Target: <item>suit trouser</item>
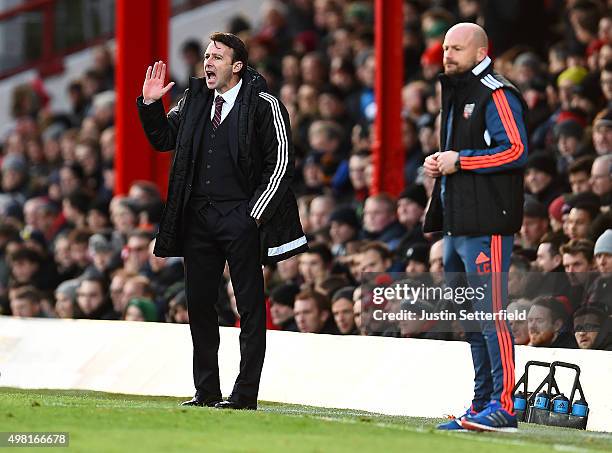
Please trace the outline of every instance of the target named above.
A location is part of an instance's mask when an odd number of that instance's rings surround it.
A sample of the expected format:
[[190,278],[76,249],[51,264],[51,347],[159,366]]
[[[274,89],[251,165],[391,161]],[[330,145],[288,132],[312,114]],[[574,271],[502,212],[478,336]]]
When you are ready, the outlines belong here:
[[248,213],[246,201],[224,215],[208,203],[191,199],[186,207],[184,234],[185,281],[189,320],[193,344],[193,373],[195,388],[206,397],[221,397],[218,362],[219,336],[218,314],[215,308],[226,259],[228,263],[241,325],[240,340],[240,371],[232,391],[231,400],[243,403],[256,403],[266,347],[266,319],[263,276],[259,256],[259,234],[256,222]]
[[[450,273],[466,272],[469,286],[485,288],[483,301],[476,301],[463,308],[490,313],[499,312],[507,308],[507,273],[509,269],[513,240],[512,236],[493,235],[473,237],[463,236],[444,236],[444,271]],[[470,344],[475,374],[473,408],[480,411],[490,400],[499,401],[504,409],[512,414],[513,408],[512,390],[515,384],[514,361],[514,340],[506,317],[496,320],[483,320],[475,322],[462,322],[466,333],[466,339]]]

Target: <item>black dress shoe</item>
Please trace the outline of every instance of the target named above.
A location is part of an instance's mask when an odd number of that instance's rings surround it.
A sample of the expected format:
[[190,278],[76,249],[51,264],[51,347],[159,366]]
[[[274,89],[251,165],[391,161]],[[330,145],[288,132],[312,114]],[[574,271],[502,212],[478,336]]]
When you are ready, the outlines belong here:
[[215,407],[216,403],[222,402],[222,397],[209,397],[207,398],[201,397],[197,394],[190,400],[182,402],[179,406],[198,406]]
[[255,403],[248,404],[244,404],[229,400],[221,401],[214,405],[215,408],[220,409],[224,409],[245,410],[257,410],[257,404]]

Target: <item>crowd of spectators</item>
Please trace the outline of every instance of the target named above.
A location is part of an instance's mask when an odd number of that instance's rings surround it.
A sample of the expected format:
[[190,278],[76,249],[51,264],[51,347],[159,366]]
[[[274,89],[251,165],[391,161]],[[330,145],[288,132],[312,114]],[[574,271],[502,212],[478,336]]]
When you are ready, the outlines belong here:
[[[495,69],[520,88],[528,106],[529,155],[525,173],[525,214],[521,231],[517,234],[509,277],[509,312],[523,313],[527,320],[511,322],[517,344],[612,350],[612,176],[612,17],[606,0],[550,0],[546,2],[507,2],[503,0],[405,0],[403,46],[405,83],[402,93],[402,140],[405,152],[405,190],[398,196],[371,193],[373,122],[376,112],[373,2],[364,0],[268,0],[263,2],[257,23],[236,15],[225,27],[248,44],[250,64],[265,76],[270,91],[280,98],[289,111],[296,153],[296,191],[302,224],[311,244],[308,252],[264,269],[270,328],[301,332],[448,339],[462,339],[458,324],[394,323],[376,326],[371,316],[372,304],[365,285],[369,273],[406,272],[417,277],[429,272],[431,284],[440,284],[435,274],[443,271],[441,236],[422,233],[421,222],[434,183],[421,171],[424,157],[438,150],[440,96],[436,75],[442,71],[442,43],[446,30],[456,22],[473,21],[487,29]],[[154,233],[163,208],[163,196],[151,181],[134,181],[127,194],[114,194],[114,66],[112,53],[104,46],[95,49],[92,66],[63,93],[47,93],[43,83],[24,84],[15,90],[11,101],[14,120],[0,140],[0,315],[188,323],[181,259],[153,257]],[[228,269],[217,306],[221,325],[240,325]],[[202,76],[202,35],[183,44],[182,55],[190,76]],[[69,96],[70,111],[50,111],[49,96]],[[178,80],[171,97],[177,102],[188,80]]]

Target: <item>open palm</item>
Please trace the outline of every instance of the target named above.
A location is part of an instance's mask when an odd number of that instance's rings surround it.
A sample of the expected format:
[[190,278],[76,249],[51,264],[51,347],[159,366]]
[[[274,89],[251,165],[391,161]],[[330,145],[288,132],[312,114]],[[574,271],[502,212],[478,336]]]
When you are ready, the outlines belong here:
[[170,82],[164,86],[166,73],[166,64],[161,61],[157,61],[152,68],[150,65],[147,70],[143,86],[142,94],[145,101],[157,101],[163,96],[174,86],[174,82]]

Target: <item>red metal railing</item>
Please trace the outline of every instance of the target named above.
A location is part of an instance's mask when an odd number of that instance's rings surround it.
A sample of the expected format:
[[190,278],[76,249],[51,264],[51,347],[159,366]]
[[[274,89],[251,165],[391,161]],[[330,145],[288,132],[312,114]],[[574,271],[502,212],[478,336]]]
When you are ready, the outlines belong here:
[[[92,38],[85,39],[79,43],[60,48],[55,47],[57,35],[60,31],[56,30],[56,23],[55,23],[57,7],[61,0],[30,0],[4,11],[0,11],[0,26],[29,13],[38,12],[41,16],[41,45],[40,54],[10,67],[0,68],[0,80],[4,79],[23,71],[36,68],[42,77],[58,73],[63,70],[63,60],[65,56],[78,51],[104,42],[114,36],[114,30],[100,34]],[[171,15],[179,14],[215,0],[169,0],[172,4]],[[128,1],[126,0],[114,0],[118,1]]]
[[57,0],[31,0],[0,13],[0,25],[28,13],[37,12],[41,13],[41,51],[39,56],[24,61],[14,66],[0,70],[0,80],[29,69],[37,69],[42,77],[63,71],[63,57],[69,54],[103,42],[112,37],[114,33],[105,33],[77,44],[58,49],[55,48],[57,30],[55,23]]
[[[57,59],[53,59],[53,7],[56,0],[33,0],[0,13],[0,24],[5,23],[25,13],[37,11],[41,12],[43,17],[42,26],[43,34],[42,45],[42,54],[38,61],[40,72],[45,73],[46,68],[53,71],[54,66],[56,70],[61,70],[61,62],[58,68]],[[31,62],[26,62],[11,68],[3,69],[0,73],[0,79],[10,76],[14,74],[30,68]]]

